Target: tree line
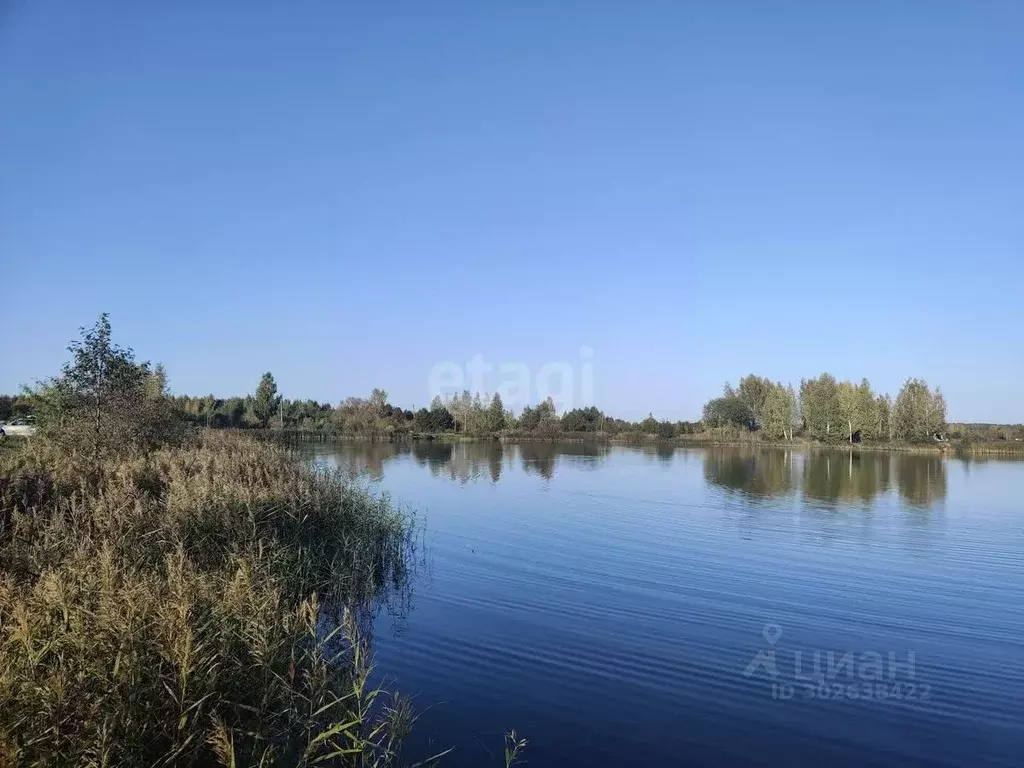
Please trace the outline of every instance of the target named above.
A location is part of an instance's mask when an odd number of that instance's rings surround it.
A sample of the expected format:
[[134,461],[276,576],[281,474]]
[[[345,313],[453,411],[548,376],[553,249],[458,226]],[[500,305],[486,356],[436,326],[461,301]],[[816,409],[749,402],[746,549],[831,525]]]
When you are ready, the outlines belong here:
[[[596,407],[575,408],[559,414],[551,397],[516,414],[505,407],[499,393],[486,398],[466,392],[432,399],[430,405],[414,411],[390,403],[387,391],[375,388],[368,397],[347,397],[336,405],[309,399],[290,399],[282,397],[271,372],[264,373],[252,394],[224,398],[167,394],[167,378],[162,365],[122,366],[131,387],[161,395],[186,423],[213,428],[269,428],[311,431],[340,435],[392,438],[421,433],[478,436],[497,435],[549,438],[565,435],[599,435],[637,441],[650,438],[666,440],[709,433],[721,436],[751,434],[773,441],[790,441],[799,436],[823,442],[899,441],[912,442],[932,440],[947,433],[945,400],[940,390],[915,377],[907,380],[894,400],[890,395],[875,393],[866,378],[857,383],[837,380],[829,373],[801,381],[799,389],[752,374],[741,379],[735,387],[727,383],[721,396],[706,402],[700,422],[659,420],[649,414],[644,420],[632,421],[609,416]],[[51,382],[17,396],[0,396],[0,421],[27,415],[42,408],[59,409],[63,389]],[[109,344],[109,324],[100,328],[104,343]]]
[[801,380],[799,389],[752,374],[741,379],[735,388],[727,383],[722,396],[711,400],[704,406],[703,421],[712,428],[730,427],[756,431],[773,440],[791,440],[799,434],[824,442],[846,441],[851,443],[865,440],[919,442],[944,437],[947,431],[946,402],[939,388],[931,389],[924,379],[908,378],[894,400],[889,394],[875,393],[866,377],[859,382],[838,381],[828,372],[814,378]]
[[545,437],[567,433],[621,435],[654,435],[666,439],[699,432],[702,425],[698,422],[657,420],[651,415],[638,423],[611,417],[595,407],[576,408],[559,415],[551,397],[534,406],[525,406],[518,415],[506,408],[499,393],[486,397],[466,391],[444,397],[435,396],[428,407],[411,410],[390,403],[388,392],[375,388],[368,397],[346,397],[337,406],[312,400],[290,400],[280,395],[272,372],[264,374],[251,395],[220,398],[210,395],[197,397],[184,395],[171,398],[187,420],[197,425],[218,428],[279,428],[326,432],[340,435],[390,437],[415,434],[455,434],[473,436],[504,434]]
[[[991,425],[946,425],[946,402],[940,390],[915,377],[906,380],[896,397],[874,392],[868,380],[839,381],[828,372],[800,382],[799,388],[752,374],[740,379],[736,387],[726,384],[722,395],[706,402],[700,422],[657,420],[652,414],[637,422],[609,416],[596,407],[575,408],[559,414],[551,397],[516,414],[506,408],[499,393],[488,397],[466,392],[433,398],[429,406],[413,411],[390,403],[387,391],[375,388],[368,397],[349,397],[334,405],[310,399],[284,399],[271,372],[264,373],[251,394],[230,397],[170,395],[164,366],[135,361],[133,353],[113,344],[109,319],[104,315],[70,347],[73,357],[58,376],[14,396],[0,396],[0,423],[34,414],[67,432],[72,426],[83,440],[91,433],[91,443],[127,439],[144,441],[180,422],[215,428],[278,428],[387,439],[420,433],[549,438],[568,435],[598,435],[636,442],[652,438],[667,440],[697,435],[725,437],[751,433],[768,440],[792,441],[799,436],[823,442],[909,442],[930,441],[947,434],[968,441],[1020,441],[1024,436],[1022,427]],[[130,423],[142,430],[139,435],[124,436],[122,425]],[[133,415],[131,419],[114,418],[113,412]],[[101,401],[114,404],[105,410],[99,407]]]

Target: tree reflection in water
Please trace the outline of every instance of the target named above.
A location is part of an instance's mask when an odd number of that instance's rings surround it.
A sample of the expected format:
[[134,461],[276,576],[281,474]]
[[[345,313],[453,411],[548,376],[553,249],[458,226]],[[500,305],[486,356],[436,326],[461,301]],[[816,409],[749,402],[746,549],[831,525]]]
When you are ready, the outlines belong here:
[[799,490],[803,497],[826,507],[855,504],[868,504],[894,489],[905,504],[917,507],[929,507],[946,499],[946,462],[938,456],[909,453],[866,452],[835,450],[814,450],[804,453],[780,449],[761,449],[741,447],[711,446],[704,453],[704,477],[710,484],[755,498],[765,499],[790,495]]
[[757,501],[799,495],[825,508],[870,504],[892,490],[909,507],[928,508],[946,499],[947,475],[944,457],[911,453],[812,449],[808,451],[741,446],[709,446],[696,449],[657,444],[632,447],[595,443],[573,443],[527,442],[509,445],[496,441],[454,443],[439,441],[417,441],[409,443],[342,442],[323,449],[350,472],[381,480],[389,459],[410,454],[418,466],[427,467],[435,477],[447,477],[462,484],[482,481],[498,483],[509,466],[517,461],[525,473],[552,482],[562,461],[576,469],[592,470],[601,467],[612,451],[637,452],[669,469],[680,454],[688,461],[691,457],[703,461],[703,476],[708,484]]

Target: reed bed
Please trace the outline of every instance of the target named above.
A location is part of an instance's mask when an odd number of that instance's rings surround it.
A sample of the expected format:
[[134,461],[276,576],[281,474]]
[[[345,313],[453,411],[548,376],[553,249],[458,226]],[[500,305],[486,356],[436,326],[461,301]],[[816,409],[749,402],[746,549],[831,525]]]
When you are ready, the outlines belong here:
[[384,766],[399,762],[401,741],[414,719],[408,700],[368,684],[372,667],[358,617],[390,590],[406,587],[414,551],[414,520],[332,472],[311,468],[279,447],[233,435],[207,433],[180,446],[107,457],[99,461],[43,440],[13,441],[0,448],[0,765],[319,765]]

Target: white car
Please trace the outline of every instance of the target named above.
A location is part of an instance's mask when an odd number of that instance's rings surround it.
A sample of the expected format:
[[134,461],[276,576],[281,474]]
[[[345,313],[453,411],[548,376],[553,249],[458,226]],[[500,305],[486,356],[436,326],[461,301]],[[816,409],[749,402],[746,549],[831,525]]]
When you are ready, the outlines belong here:
[[24,436],[29,437],[35,434],[37,429],[32,418],[27,419],[16,419],[9,423],[0,423],[0,438],[7,436]]

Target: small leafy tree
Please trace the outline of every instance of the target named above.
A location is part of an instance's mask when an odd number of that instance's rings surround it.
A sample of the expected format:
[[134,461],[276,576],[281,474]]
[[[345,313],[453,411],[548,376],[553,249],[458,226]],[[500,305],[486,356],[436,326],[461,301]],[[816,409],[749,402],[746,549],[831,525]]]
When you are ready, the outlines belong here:
[[505,428],[506,420],[504,405],[500,394],[495,393],[492,398],[488,411],[487,419],[489,429],[495,433]]
[[770,406],[769,400],[775,395],[775,384],[769,379],[751,374],[739,380],[738,386],[735,392],[727,385],[726,390],[726,395],[735,394],[746,404],[755,427],[760,428],[764,426],[767,410]]
[[537,427],[540,422],[541,415],[538,410],[528,405],[523,408],[518,420],[521,431],[531,431]]
[[876,439],[887,439],[891,441],[894,435],[893,429],[892,412],[892,398],[888,395],[878,395],[875,400],[874,407],[874,413],[875,435]]
[[906,381],[900,391],[893,407],[893,418],[896,436],[901,439],[910,441],[925,440],[944,430],[946,421],[946,406],[944,398],[939,390],[931,391],[925,380],[913,378]]
[[148,397],[153,398],[168,397],[168,384],[166,371],[162,363],[157,363],[149,374],[145,384]]
[[703,420],[708,426],[713,427],[735,426],[749,428],[753,422],[753,414],[748,404],[732,391],[731,387],[727,387],[725,394],[721,397],[710,400],[704,407],[703,414]]
[[552,433],[557,432],[560,422],[553,399],[550,395],[536,407],[536,411],[539,417],[538,421],[537,430],[543,431],[547,433]]
[[792,418],[790,412],[789,391],[780,383],[773,383],[769,381],[765,387],[765,394],[760,421],[761,429],[765,436],[771,439],[791,439]]
[[388,392],[379,388],[374,388],[371,392],[369,402],[379,417],[383,417],[388,414]]
[[440,397],[435,396],[431,404],[430,416],[431,424],[431,430],[435,432],[443,432],[455,429],[455,422],[452,414],[444,404]]
[[838,385],[834,377],[827,373],[822,373],[818,378],[801,381],[800,397],[804,420],[811,435],[822,440],[828,440],[840,434],[838,426],[842,419],[839,402]]
[[791,441],[794,436],[794,430],[799,429],[802,425],[802,416],[798,396],[792,384],[788,384],[785,393],[787,422],[789,437]]
[[561,419],[561,428],[568,432],[597,432],[601,430],[605,419],[603,413],[593,405],[586,408],[576,408],[565,413]]
[[166,375],[161,365],[152,370],[147,362],[136,362],[133,351],[114,344],[108,314],[102,313],[92,329],[80,328],[81,338],[68,345],[73,358],[65,363],[59,376],[44,382],[28,392],[35,402],[38,420],[44,434],[66,447],[87,452],[97,460],[102,454],[136,448],[149,448],[162,443],[179,439],[184,435],[183,425],[166,392]]
[[838,413],[846,428],[845,430],[848,442],[853,443],[853,433],[862,428],[866,415],[862,413],[861,402],[856,385],[844,380],[837,385]]
[[277,410],[281,399],[278,393],[277,386],[272,373],[266,372],[260,380],[253,398],[252,407],[252,413],[261,427],[266,427]]
[[873,437],[878,437],[873,432],[876,400],[875,395],[867,378],[863,378],[856,388],[857,404],[857,411],[861,420],[861,431],[869,434]]

